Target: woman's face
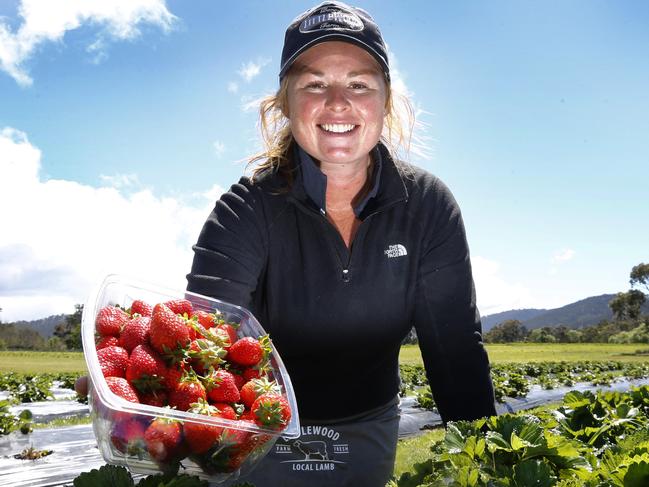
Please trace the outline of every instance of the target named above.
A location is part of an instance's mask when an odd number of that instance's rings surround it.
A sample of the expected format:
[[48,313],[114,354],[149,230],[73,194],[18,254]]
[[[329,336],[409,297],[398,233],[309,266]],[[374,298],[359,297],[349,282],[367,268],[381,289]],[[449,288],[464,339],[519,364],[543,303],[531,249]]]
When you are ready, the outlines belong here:
[[341,42],[324,42],[309,49],[297,59],[289,74],[288,97],[288,115],[293,136],[300,146],[323,165],[368,164],[370,151],[378,142],[383,128],[387,91],[383,74],[377,62],[364,50],[352,44]]

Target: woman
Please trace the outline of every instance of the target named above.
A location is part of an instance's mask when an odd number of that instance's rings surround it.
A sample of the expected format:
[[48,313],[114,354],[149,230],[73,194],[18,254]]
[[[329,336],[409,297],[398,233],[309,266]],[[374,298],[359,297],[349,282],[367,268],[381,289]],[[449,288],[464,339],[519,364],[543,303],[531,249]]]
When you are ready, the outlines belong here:
[[269,333],[286,366],[295,389],[302,426],[302,438],[289,442],[281,440],[249,477],[239,479],[259,486],[384,486],[392,473],[398,433],[398,357],[401,341],[414,325],[434,397],[443,420],[471,419],[495,414],[488,358],[481,341],[481,326],[476,306],[469,254],[460,212],[449,190],[433,175],[397,160],[391,134],[398,133],[391,91],[387,51],[378,27],[365,11],[337,2],[325,2],[297,17],[287,28],[282,56],[279,92],[260,107],[267,150],[252,161],[259,164],[251,178],[243,178],[220,198],[199,236],[187,289],[249,308]]

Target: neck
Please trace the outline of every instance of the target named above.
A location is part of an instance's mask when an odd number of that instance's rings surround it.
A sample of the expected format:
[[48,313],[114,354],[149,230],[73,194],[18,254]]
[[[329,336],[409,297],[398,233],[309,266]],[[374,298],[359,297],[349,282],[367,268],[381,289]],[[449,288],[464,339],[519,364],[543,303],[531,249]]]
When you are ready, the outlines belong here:
[[331,164],[321,164],[320,169],[327,177],[326,199],[327,211],[353,210],[354,204],[363,197],[366,192],[370,177],[371,159],[369,155],[361,163],[347,165]]

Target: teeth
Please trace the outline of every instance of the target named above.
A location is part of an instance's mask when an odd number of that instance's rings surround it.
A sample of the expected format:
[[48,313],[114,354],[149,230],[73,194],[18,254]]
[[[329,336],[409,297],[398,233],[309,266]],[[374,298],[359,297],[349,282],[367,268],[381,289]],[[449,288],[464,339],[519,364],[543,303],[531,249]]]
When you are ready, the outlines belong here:
[[356,126],[353,124],[322,124],[321,127],[325,130],[331,132],[338,133],[342,133],[351,131]]

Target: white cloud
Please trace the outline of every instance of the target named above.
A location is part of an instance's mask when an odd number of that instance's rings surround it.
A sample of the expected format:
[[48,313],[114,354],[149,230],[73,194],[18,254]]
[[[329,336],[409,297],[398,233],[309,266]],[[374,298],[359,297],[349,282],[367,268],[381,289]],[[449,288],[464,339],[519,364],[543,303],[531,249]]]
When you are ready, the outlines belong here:
[[221,158],[224,153],[226,148],[224,143],[218,140],[213,143],[213,147],[217,158]]
[[565,262],[571,260],[575,255],[575,251],[571,249],[563,249],[554,253],[551,260],[553,264],[554,263]]
[[62,41],[66,32],[77,29],[84,25],[95,25],[99,27],[96,39],[86,48],[94,57],[92,62],[100,62],[106,55],[106,47],[109,40],[115,39],[120,40],[133,39],[140,34],[139,27],[143,24],[152,24],[166,31],[170,30],[177,18],[167,10],[164,0],[21,0],[17,11],[22,21],[15,32],[6,21],[0,19],[0,68],[14,78],[20,85],[27,86],[33,83],[23,64],[30,58],[41,44]]
[[550,261],[552,265],[548,271],[548,274],[553,276],[559,274],[559,265],[560,265],[568,261],[572,260],[575,255],[575,251],[571,249],[561,249],[563,250],[556,251],[551,258]]
[[260,74],[262,68],[266,65],[270,63],[270,59],[258,59],[256,62],[250,61],[242,65],[242,66],[238,73],[246,82],[249,82],[253,79]]
[[119,189],[127,187],[138,186],[140,185],[139,179],[137,175],[132,173],[130,174],[118,174],[110,176],[108,175],[100,175],[100,180],[104,183],[109,186],[114,187]]
[[232,82],[232,81],[228,83],[227,90],[229,92],[235,94],[238,92],[239,88],[238,84],[236,82]]
[[[41,152],[28,141],[27,135],[10,127],[0,130],[0,208],[0,228],[13,230],[0,232],[0,304],[2,321],[39,318],[51,314],[74,312],[74,303],[84,303],[91,287],[108,273],[126,274],[161,285],[181,289],[186,285],[185,276],[190,267],[192,256],[191,245],[195,242],[204,221],[222,190],[219,186],[211,187],[193,206],[177,198],[159,197],[149,190],[141,190],[125,194],[117,187],[94,187],[67,180],[42,179],[40,173]],[[131,174],[107,179],[111,182],[131,182],[137,178]]]
[[477,256],[473,256],[472,261],[473,273],[475,282],[478,305],[480,312],[483,316],[511,309],[517,309],[535,307],[529,289],[518,283],[507,283],[500,274],[500,265],[498,262]]

